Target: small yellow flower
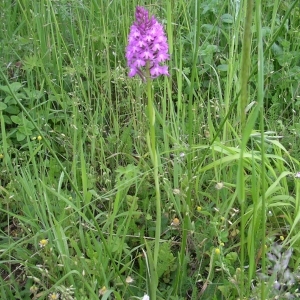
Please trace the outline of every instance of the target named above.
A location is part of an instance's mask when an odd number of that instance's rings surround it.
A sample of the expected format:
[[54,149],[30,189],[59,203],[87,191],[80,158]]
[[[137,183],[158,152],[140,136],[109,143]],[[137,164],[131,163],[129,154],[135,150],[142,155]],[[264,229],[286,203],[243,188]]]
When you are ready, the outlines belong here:
[[223,241],[222,243],[221,241],[220,246],[222,246],[223,248],[224,244]]
[[37,138],[38,141],[41,141],[42,140],[42,136],[39,135]]
[[1,152],[0,154],[0,159],[3,159],[4,157],[4,156]]
[[40,240],[39,244],[40,248],[44,248],[48,243],[48,240],[47,239],[44,239]]
[[58,300],[59,298],[59,294],[57,293],[51,293],[53,294],[49,294],[48,299],[53,300]]
[[283,238],[285,237],[281,235],[280,238],[281,241],[284,241],[285,238]]
[[218,255],[221,253],[220,249],[218,248],[215,249],[215,254]]
[[173,226],[179,226],[180,222],[178,218],[174,218],[171,224]]
[[197,206],[197,212],[201,212],[202,208],[201,206]]
[[105,294],[107,290],[107,289],[104,285],[99,291],[99,295],[101,296]]

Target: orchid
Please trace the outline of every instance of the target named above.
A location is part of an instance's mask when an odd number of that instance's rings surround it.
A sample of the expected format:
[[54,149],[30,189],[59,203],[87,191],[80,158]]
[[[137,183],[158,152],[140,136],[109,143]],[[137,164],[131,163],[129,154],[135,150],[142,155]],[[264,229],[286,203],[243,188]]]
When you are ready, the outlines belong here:
[[142,7],[137,6],[135,14],[135,23],[131,26],[128,41],[128,45],[126,49],[126,53],[127,63],[130,70],[129,73],[129,78],[138,75],[145,81],[146,75],[144,68],[148,68],[152,78],[155,78],[161,75],[169,75],[167,66],[161,65],[167,60],[169,60],[168,47],[167,39],[162,25],[158,22],[154,16],[150,17],[148,11]]
[[[147,107],[148,111],[149,131],[146,137],[149,149],[150,156],[153,164],[153,175],[155,184],[156,198],[156,221],[155,240],[153,258],[153,269],[156,270],[159,262],[159,253],[161,230],[161,204],[160,187],[159,164],[158,155],[156,144],[155,121],[155,112],[152,89],[152,79],[162,75],[169,76],[168,67],[163,63],[169,59],[167,39],[162,25],[158,22],[154,16],[150,17],[148,12],[145,8],[138,6],[135,13],[135,21],[130,29],[126,51],[127,64],[129,68],[129,77],[139,75],[146,84],[146,90],[148,101]],[[158,285],[158,280],[151,280],[150,296],[144,294],[143,300],[156,300],[156,293]],[[154,272],[151,276],[155,277]]]

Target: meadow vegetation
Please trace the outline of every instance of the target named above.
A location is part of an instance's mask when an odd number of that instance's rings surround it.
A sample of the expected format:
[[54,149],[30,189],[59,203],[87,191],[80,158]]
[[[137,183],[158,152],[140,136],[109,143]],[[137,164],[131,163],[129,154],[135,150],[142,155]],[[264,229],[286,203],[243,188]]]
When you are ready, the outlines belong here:
[[[299,299],[300,287],[300,83],[300,2],[296,0],[253,1],[223,0],[146,0],[142,1],[110,0],[32,0],[0,0],[1,27],[0,38],[0,299],[87,299],[147,299],[146,294],[153,300],[216,299]],[[125,55],[128,36],[137,5],[142,5],[163,24],[168,38],[170,59],[168,63],[170,76],[161,76],[152,81],[151,91],[155,112],[155,137],[158,166],[154,166],[148,138],[149,118],[146,85],[139,77],[129,78]],[[161,197],[157,202],[157,185]]]

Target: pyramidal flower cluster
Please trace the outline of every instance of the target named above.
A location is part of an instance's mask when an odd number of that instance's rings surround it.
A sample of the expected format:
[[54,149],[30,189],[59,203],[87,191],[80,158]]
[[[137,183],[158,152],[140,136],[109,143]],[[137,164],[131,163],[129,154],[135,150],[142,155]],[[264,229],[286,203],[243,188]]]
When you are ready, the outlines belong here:
[[145,81],[146,77],[145,69],[149,67],[150,74],[153,79],[161,75],[169,75],[167,66],[162,64],[167,60],[169,60],[168,47],[167,39],[162,25],[158,22],[154,16],[150,17],[148,11],[142,7],[137,6],[135,14],[135,21],[131,27],[128,39],[128,45],[126,49],[126,53],[127,63],[130,70],[129,73],[129,78],[138,75]]

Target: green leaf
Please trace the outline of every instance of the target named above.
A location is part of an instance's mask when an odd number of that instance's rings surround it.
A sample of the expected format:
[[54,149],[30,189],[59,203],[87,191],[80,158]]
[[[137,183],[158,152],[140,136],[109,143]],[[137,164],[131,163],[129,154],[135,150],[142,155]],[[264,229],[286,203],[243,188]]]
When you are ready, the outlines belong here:
[[5,103],[9,106],[9,105],[13,104],[17,104],[17,102],[11,95],[7,95],[9,96],[5,97],[4,102]]
[[202,30],[203,28],[203,31],[210,32],[212,32],[215,28],[213,25],[209,24],[203,24],[201,27]]
[[227,260],[233,262],[237,261],[238,257],[238,254],[235,252],[231,252],[227,254],[226,257]]
[[234,21],[234,19],[232,15],[228,14],[223,14],[221,17],[221,21],[224,23],[228,24],[232,24]]
[[32,134],[32,130],[30,128],[26,127],[23,125],[22,125],[18,127],[18,132],[25,135],[26,136],[30,135]]
[[221,71],[227,72],[228,70],[228,65],[226,64],[220,64],[222,65],[218,65],[217,68],[220,72]]
[[27,88],[24,88],[24,90],[29,98],[32,99],[39,100],[44,94],[43,92],[36,90],[31,90]]
[[113,291],[114,295],[117,300],[122,300],[121,296],[120,295],[117,291]]
[[8,107],[7,106],[5,103],[1,102],[0,103],[0,110],[4,110]]
[[24,127],[25,127],[29,130],[33,130],[35,128],[32,122],[26,119],[23,120]]
[[281,46],[280,46],[276,43],[274,43],[271,47],[271,49],[274,55],[279,56],[277,55],[281,55],[283,54],[283,50]]
[[135,212],[138,208],[138,200],[139,198],[135,196],[127,195],[126,194],[126,199],[128,207],[133,209]]
[[16,135],[17,139],[18,142],[19,140],[19,142],[24,140],[26,137],[27,136],[21,133],[22,132],[17,131]]
[[39,57],[35,55],[31,55],[33,56],[27,56],[25,57],[23,62],[24,64],[23,69],[27,71],[31,71],[35,68],[42,67],[42,63]]
[[14,105],[9,105],[5,111],[5,112],[9,114],[16,115],[20,113],[20,110],[18,106]]
[[160,245],[159,252],[159,260],[157,268],[157,273],[159,278],[167,271],[171,269],[176,269],[175,258],[171,250],[171,243],[169,242],[165,242]]
[[115,292],[112,290],[106,290],[104,294],[101,299],[104,300],[110,299],[110,295]]
[[11,120],[14,121],[12,122],[19,125],[23,123],[21,118],[20,118],[17,116],[11,116]]
[[225,286],[218,286],[218,288],[221,292],[223,296],[227,299],[228,299],[228,296],[230,292],[230,287],[223,285]]
[[11,118],[9,116],[5,115],[3,115],[4,120],[5,124],[7,124],[11,125],[12,123]]
[[15,83],[10,84],[10,89],[9,88],[8,86],[0,86],[0,90],[1,90],[9,94],[11,94],[10,90],[11,89],[14,92],[18,91],[22,86],[22,84],[18,82],[13,82]]

